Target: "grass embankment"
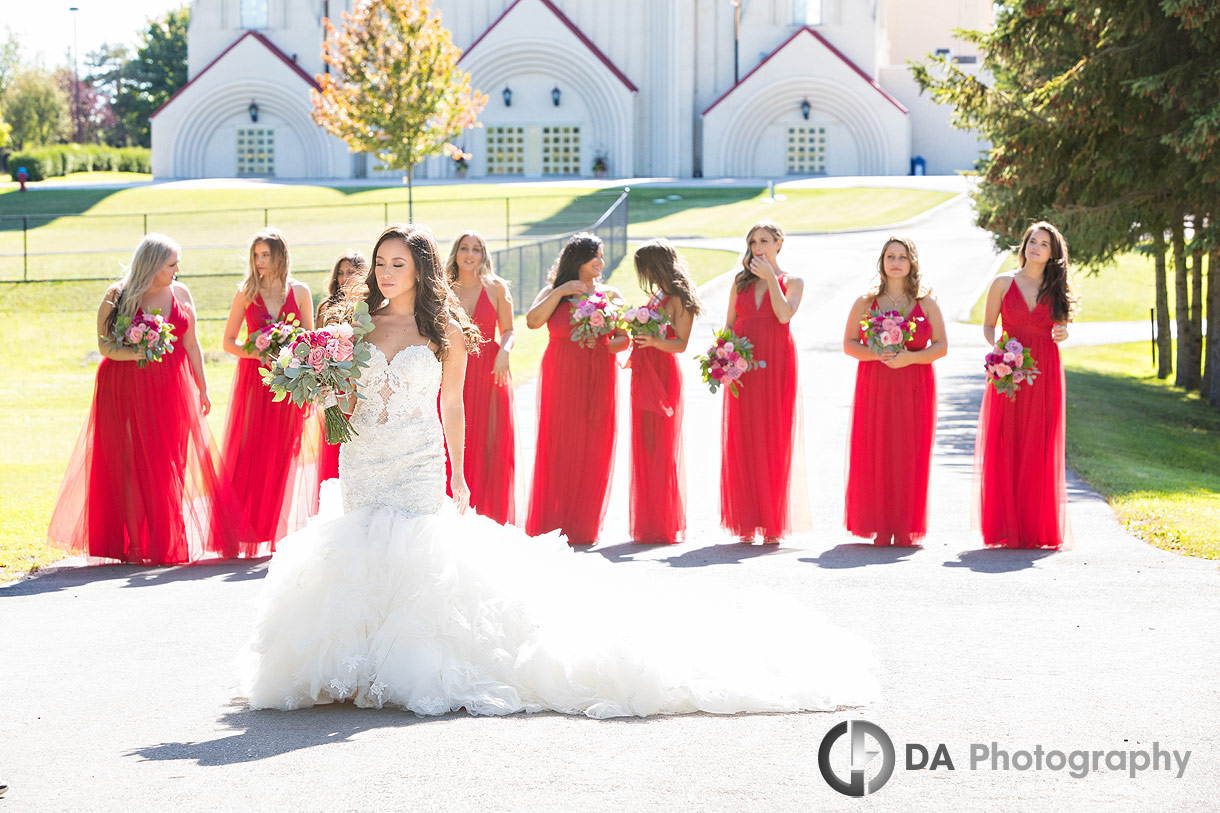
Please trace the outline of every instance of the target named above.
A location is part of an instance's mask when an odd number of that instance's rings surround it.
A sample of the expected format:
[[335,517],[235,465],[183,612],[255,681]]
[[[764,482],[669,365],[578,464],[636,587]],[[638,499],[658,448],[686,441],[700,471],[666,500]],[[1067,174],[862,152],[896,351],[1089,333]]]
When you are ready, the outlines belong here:
[[1067,460],[1074,471],[1106,497],[1127,529],[1153,545],[1181,554],[1220,559],[1220,413],[1195,394],[1186,393],[1157,378],[1149,363],[1147,343],[1138,343],[1067,349],[1063,355],[1067,371],[1068,428],[1067,433]]
[[[34,285],[0,284],[0,341],[17,347],[30,314],[40,314],[51,324],[37,354],[24,358],[20,372],[0,377],[0,435],[7,439],[0,457],[0,549],[0,583],[63,557],[62,552],[47,547],[43,541],[62,475],[90,404],[97,360],[93,326],[97,307],[107,282],[66,282]],[[205,354],[213,411],[209,421],[218,442],[223,429],[235,362],[220,349],[220,335],[239,276],[218,278],[186,279],[201,315],[200,334]],[[513,355],[514,378],[519,384],[535,376],[547,338],[546,330],[528,330],[521,316],[516,323],[517,345]],[[702,283],[734,266],[735,253],[715,250],[683,250],[696,282]],[[630,247],[628,255],[609,276],[631,305],[646,301],[635,280]],[[301,274],[317,295],[325,281],[324,273]]]
[[[1114,265],[1101,269],[1096,273],[1073,271],[1073,282],[1080,299],[1080,309],[1075,321],[1089,322],[1108,321],[1149,321],[1149,309],[1155,305],[1155,285],[1153,258],[1137,254],[1124,254],[1119,257]],[[981,324],[987,297],[985,292],[971,310],[970,323]],[[1012,253],[1001,266],[1000,273],[1011,272],[1017,267],[1016,254]],[[1173,319],[1173,297],[1170,293],[1170,318]]]
[[[400,186],[345,188],[285,186],[216,189],[143,187],[124,189],[40,189],[25,193],[0,189],[0,280],[102,277],[115,275],[145,231],[167,232],[190,252],[183,265],[184,274],[240,272],[245,264],[245,239],[267,223],[282,229],[289,239],[297,269],[326,269],[334,256],[349,246],[368,247],[385,223],[408,220],[407,190]],[[949,193],[899,189],[787,190],[784,200],[770,201],[763,188],[652,188],[632,189],[629,210],[631,239],[659,236],[743,236],[749,225],[762,218],[776,219],[791,233],[887,225],[909,218],[953,196]],[[418,187],[414,194],[414,221],[429,224],[443,245],[463,230],[475,228],[496,248],[589,227],[602,215],[618,191],[518,185],[465,184]]]

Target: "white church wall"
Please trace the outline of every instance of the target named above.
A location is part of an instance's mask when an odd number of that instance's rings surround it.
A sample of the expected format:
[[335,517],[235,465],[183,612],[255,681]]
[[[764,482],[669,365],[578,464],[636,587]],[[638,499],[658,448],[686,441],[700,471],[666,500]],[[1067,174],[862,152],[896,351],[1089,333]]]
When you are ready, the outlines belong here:
[[925,172],[930,175],[943,175],[973,169],[982,152],[988,149],[988,142],[978,137],[977,132],[957,129],[951,125],[951,106],[934,104],[928,94],[921,95],[917,84],[906,66],[894,66],[882,69],[880,80],[883,87],[902,102],[910,110],[912,136],[911,157],[920,156],[926,161]]

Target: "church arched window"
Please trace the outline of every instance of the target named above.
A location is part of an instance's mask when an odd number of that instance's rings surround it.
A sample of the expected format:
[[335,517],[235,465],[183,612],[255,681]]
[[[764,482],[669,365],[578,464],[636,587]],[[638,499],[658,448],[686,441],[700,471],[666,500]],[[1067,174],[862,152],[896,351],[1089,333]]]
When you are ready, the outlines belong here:
[[269,21],[268,0],[241,0],[240,9],[240,15],[241,27],[246,30],[257,29],[265,29],[269,27]]

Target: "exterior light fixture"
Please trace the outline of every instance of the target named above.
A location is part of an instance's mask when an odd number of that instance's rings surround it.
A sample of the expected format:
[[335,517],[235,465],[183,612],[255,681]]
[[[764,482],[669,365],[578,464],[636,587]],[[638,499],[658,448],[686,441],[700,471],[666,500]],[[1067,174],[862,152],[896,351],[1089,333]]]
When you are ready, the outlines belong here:
[[257,123],[258,119],[259,109],[256,103],[253,100],[248,107],[248,111],[251,121],[252,122]]
[[808,120],[811,112],[811,105],[807,98],[802,100],[799,107],[804,120]]
[[551,99],[555,107],[560,106],[561,96],[561,91],[557,84],[551,91]]
[[511,107],[512,99],[512,90],[506,85],[502,92],[502,97],[505,107]]

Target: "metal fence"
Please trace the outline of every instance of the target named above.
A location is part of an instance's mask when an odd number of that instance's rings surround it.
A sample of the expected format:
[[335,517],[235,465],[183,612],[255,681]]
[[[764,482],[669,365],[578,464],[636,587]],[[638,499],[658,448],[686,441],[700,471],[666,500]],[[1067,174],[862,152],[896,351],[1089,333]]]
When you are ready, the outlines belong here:
[[[0,216],[0,282],[102,281],[116,279],[142,236],[150,232],[168,233],[183,246],[182,277],[242,275],[246,270],[247,236],[268,225],[278,227],[289,239],[295,272],[328,271],[339,254],[351,247],[369,248],[383,226],[409,220],[405,194],[401,200],[264,207],[238,205],[210,210],[64,214],[44,212]],[[445,252],[451,238],[471,228],[482,233],[493,250],[520,247],[546,253],[535,245],[566,239],[567,235],[596,224],[622,197],[617,190],[602,190],[578,195],[549,194],[509,197],[415,201],[415,221],[429,224]],[[502,262],[507,270],[521,260],[506,256]]]
[[603,240],[603,254],[608,276],[627,254],[627,232],[629,220],[629,188],[627,188],[596,222],[590,226],[565,234],[493,251],[492,258],[496,273],[509,281],[513,294],[514,310],[518,315],[526,311],[538,293],[545,285],[550,270],[567,240],[578,231],[589,231]]

